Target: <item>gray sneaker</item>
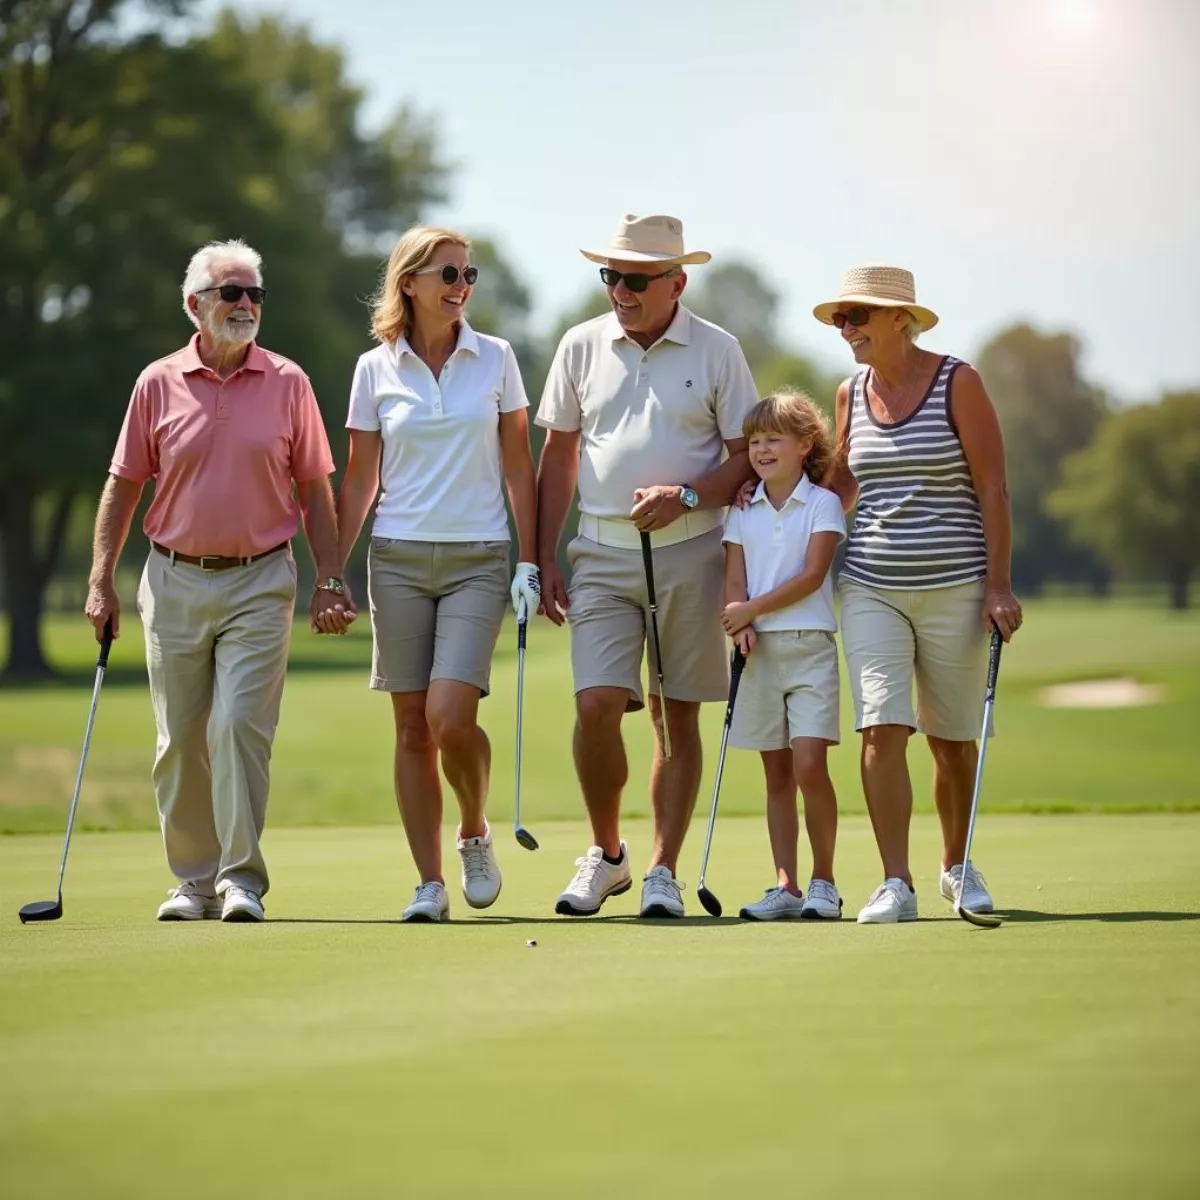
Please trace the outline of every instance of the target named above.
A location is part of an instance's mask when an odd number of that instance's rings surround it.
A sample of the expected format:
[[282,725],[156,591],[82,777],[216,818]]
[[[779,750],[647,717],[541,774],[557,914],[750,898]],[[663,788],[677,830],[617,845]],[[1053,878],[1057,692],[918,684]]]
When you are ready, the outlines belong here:
[[440,881],[430,881],[419,884],[414,893],[414,899],[402,914],[402,922],[422,922],[429,923],[438,922],[449,917],[449,906],[448,895],[445,887]]

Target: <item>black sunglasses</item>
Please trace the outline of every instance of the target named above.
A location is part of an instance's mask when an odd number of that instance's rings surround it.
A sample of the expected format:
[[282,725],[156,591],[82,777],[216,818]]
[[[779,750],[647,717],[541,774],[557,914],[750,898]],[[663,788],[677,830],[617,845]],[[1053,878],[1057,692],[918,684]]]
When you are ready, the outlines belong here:
[[832,317],[832,322],[839,330],[848,324],[855,328],[860,328],[869,322],[871,316],[878,308],[863,306],[855,306],[843,312],[835,312]]
[[236,284],[225,284],[219,286],[211,287],[197,290],[196,294],[215,291],[219,293],[221,300],[230,303],[237,303],[245,293],[253,305],[261,305],[267,293],[265,288],[257,286],[244,287]]
[[614,287],[623,281],[629,292],[638,293],[644,292],[652,281],[673,275],[679,272],[679,267],[673,267],[665,271],[653,275],[642,273],[625,273],[606,267],[600,269],[600,275],[603,282],[607,287]]
[[[418,275],[432,274],[440,271],[442,282],[448,285],[452,285],[458,282],[460,277],[460,270],[456,265],[448,264],[442,267],[432,266],[413,272]],[[473,286],[477,281],[479,270],[476,266],[470,265],[461,271],[461,278],[466,285]]]

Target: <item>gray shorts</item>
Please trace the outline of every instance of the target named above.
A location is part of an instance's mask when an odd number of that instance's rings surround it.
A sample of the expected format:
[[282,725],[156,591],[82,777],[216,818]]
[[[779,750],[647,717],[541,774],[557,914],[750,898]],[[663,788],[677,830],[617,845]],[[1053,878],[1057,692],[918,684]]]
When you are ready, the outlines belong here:
[[478,687],[483,695],[489,694],[491,661],[509,599],[510,573],[510,542],[433,543],[372,537],[368,559],[368,588],[374,644],[370,687],[387,692],[424,692],[433,679],[455,680]]
[[[625,688],[630,694],[627,711],[644,707],[641,666],[645,646],[651,675],[658,674],[652,646],[644,565],[640,549],[607,546],[576,536],[566,551],[571,569],[568,616],[575,692],[599,686]],[[697,702],[726,700],[729,680],[727,643],[719,621],[723,594],[724,554],[720,527],[697,537],[653,550],[658,629],[662,644],[664,691],[668,699]]]

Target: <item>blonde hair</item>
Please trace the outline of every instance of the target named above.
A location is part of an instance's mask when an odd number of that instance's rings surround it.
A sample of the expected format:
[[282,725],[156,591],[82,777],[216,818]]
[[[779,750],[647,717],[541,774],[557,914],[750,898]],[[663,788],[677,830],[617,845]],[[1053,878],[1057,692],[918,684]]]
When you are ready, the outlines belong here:
[[788,434],[801,439],[812,438],[812,446],[803,465],[810,479],[815,483],[820,483],[832,463],[834,455],[833,435],[827,417],[808,394],[798,390],[786,389],[761,399],[751,410],[743,422],[743,436],[747,438],[768,433]]
[[402,285],[407,278],[428,265],[438,249],[445,244],[460,245],[469,250],[470,243],[466,236],[450,228],[427,226],[414,226],[402,235],[390,255],[381,285],[371,301],[371,332],[376,339],[387,344],[394,344],[401,338],[407,338],[412,331],[413,311],[411,299],[404,293]]

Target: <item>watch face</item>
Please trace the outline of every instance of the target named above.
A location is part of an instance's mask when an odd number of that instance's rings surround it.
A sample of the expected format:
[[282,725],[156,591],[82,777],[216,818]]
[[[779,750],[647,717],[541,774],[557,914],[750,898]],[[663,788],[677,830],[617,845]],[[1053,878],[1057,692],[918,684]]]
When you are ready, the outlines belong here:
[[695,508],[698,503],[699,498],[695,490],[689,487],[684,487],[681,494],[681,499],[684,506],[690,509]]

